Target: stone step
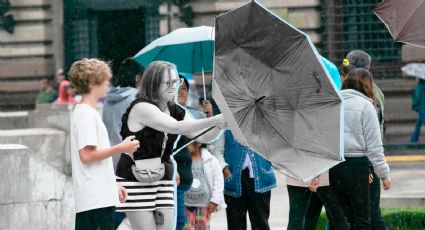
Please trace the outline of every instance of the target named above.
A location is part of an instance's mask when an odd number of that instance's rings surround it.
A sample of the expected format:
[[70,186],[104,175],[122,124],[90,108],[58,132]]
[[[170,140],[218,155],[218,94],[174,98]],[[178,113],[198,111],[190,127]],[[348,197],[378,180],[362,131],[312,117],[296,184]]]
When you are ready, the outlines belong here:
[[385,208],[404,207],[425,207],[425,197],[381,197],[380,206],[381,208]]
[[386,123],[395,122],[413,122],[415,121],[417,117],[417,113],[411,109],[412,98],[411,95],[392,95],[390,94],[385,96],[384,118]]
[[413,144],[409,143],[407,144],[384,144],[385,154],[387,156],[403,156],[410,155],[411,158],[410,160],[408,158],[407,161],[413,161],[411,159],[420,158],[422,158],[422,156],[425,156],[425,144]]
[[0,111],[20,111],[25,110],[34,109],[35,101],[37,97],[37,93],[35,92],[0,92]]
[[[415,126],[415,122],[403,122],[399,123],[395,122],[393,123],[389,122],[385,124],[384,144],[406,144],[410,142],[410,138],[413,132]],[[421,134],[419,138],[419,143],[425,143],[425,128],[421,128]]]
[[[411,110],[412,94],[416,85],[416,80],[413,78],[398,78],[396,79],[377,80],[376,83],[381,89],[385,96],[385,113],[384,115],[385,123],[384,144],[406,144],[410,142],[410,137],[413,131],[418,114]],[[421,134],[421,139],[425,139],[425,134]]]
[[70,176],[71,172],[71,165],[69,151],[67,151],[68,146],[67,140],[68,134],[65,132],[60,130],[49,128],[33,128],[29,129],[22,129],[4,130],[0,130],[0,143],[5,144],[20,144],[28,146],[32,151],[32,153],[36,155],[47,162],[51,166],[55,168],[60,172]]
[[414,89],[416,85],[416,80],[415,78],[405,77],[398,77],[400,78],[388,79],[376,80],[375,82],[378,86],[384,93],[385,95],[390,94],[404,92],[412,92]]
[[0,91],[1,93],[20,92],[38,92],[40,88],[40,80],[36,79],[35,80],[31,79],[32,80],[1,80],[0,83]]
[[25,146],[16,144],[10,145],[0,144],[0,167],[2,170],[2,179],[0,182],[0,223],[2,223],[2,229],[30,229],[34,230],[55,229],[74,229],[74,202],[72,184],[72,179],[52,167],[37,155]]
[[29,127],[28,118],[28,111],[21,111],[17,112],[0,112],[0,130],[3,129],[20,129]]

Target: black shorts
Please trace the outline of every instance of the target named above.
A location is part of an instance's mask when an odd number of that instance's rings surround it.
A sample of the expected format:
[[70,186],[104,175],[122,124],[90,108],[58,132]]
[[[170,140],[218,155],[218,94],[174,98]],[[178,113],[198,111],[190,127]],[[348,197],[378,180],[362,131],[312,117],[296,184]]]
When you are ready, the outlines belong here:
[[114,230],[114,214],[115,208],[116,207],[112,206],[110,207],[100,208],[86,211],[82,212],[76,213],[75,225],[75,229],[78,230],[98,230],[96,229],[105,230]]

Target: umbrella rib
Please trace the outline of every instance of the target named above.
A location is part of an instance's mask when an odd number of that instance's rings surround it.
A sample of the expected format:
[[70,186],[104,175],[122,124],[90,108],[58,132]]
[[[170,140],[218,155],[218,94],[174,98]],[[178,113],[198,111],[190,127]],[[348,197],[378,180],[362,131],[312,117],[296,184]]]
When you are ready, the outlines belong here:
[[[292,55],[296,54],[296,52],[291,52],[296,49],[301,45],[299,44],[305,42],[306,38],[304,35],[292,35],[292,37],[296,37],[303,38],[299,40],[290,47],[288,52],[282,54],[278,60],[273,64],[272,68],[274,68],[280,63],[286,59],[289,59],[292,58],[287,56]],[[280,45],[278,42],[273,48],[276,46]],[[272,48],[271,50],[273,50]]]
[[286,143],[287,144],[292,148],[294,147],[285,139],[286,138],[282,136],[275,128],[276,127],[273,127],[269,121],[264,117],[266,122],[267,122],[272,129],[282,138],[282,141],[283,139]]
[[[229,81],[232,81],[232,78],[229,77],[224,70],[223,65],[222,67],[221,63],[217,63],[220,67],[222,69],[221,73],[226,76],[227,79],[229,79]],[[232,84],[233,85],[241,92],[246,94],[246,93],[242,88],[238,87],[243,84],[234,84],[236,83]],[[218,81],[217,82],[218,84]]]
[[160,55],[160,53],[161,55],[164,50],[165,50],[165,46],[163,46],[160,50],[155,57],[155,60],[159,60],[158,59]]

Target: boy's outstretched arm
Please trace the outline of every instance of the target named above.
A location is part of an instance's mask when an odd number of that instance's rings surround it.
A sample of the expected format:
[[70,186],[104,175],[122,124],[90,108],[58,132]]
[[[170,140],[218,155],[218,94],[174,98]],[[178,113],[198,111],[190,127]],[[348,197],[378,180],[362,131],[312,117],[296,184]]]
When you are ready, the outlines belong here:
[[125,140],[121,143],[116,145],[109,148],[97,148],[96,146],[88,145],[81,149],[79,151],[80,160],[85,164],[89,164],[98,161],[106,159],[111,156],[116,154],[125,153],[131,154],[138,149],[140,145],[138,140]]

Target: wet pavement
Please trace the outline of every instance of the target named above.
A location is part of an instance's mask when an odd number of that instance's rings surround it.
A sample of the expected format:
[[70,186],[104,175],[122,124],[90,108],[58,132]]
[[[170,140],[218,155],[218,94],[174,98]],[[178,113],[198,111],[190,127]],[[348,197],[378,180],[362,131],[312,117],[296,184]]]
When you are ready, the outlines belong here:
[[[392,189],[388,191],[381,191],[384,206],[402,206],[419,204],[418,202],[425,202],[425,161],[415,161],[411,162],[390,162],[391,174],[393,184]],[[288,219],[289,205],[288,196],[285,181],[285,176],[277,172],[276,172],[278,187],[272,190],[271,203],[271,212],[269,222],[272,230],[279,229],[286,229]],[[227,229],[227,223],[225,209],[212,215],[211,228],[213,230],[223,230]],[[392,202],[386,202],[386,199],[393,199]]]

